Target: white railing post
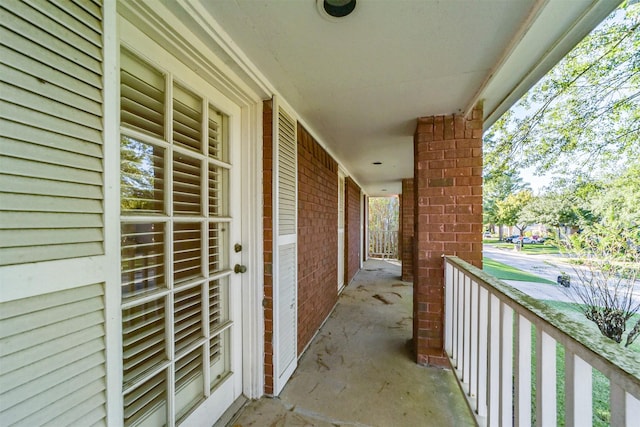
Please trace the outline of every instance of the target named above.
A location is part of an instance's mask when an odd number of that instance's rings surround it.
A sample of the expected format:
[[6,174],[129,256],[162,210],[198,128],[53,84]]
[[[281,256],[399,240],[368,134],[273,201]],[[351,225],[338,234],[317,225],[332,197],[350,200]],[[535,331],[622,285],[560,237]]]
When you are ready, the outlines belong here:
[[573,426],[578,427],[592,424],[592,367],[582,359],[567,349],[565,349],[565,418],[566,426],[571,427]]
[[610,422],[611,427],[615,427],[632,425],[636,425],[640,419],[640,400],[624,390],[620,385],[612,381],[610,391],[610,411],[611,415]]
[[610,427],[621,427],[625,426],[626,419],[626,404],[625,393],[623,389],[617,384],[611,381],[610,388]]
[[506,304],[502,304],[501,315],[501,340],[500,359],[501,369],[500,373],[501,379],[500,383],[501,426],[509,426],[513,424],[513,309]]
[[541,427],[556,426],[557,415],[556,390],[556,379],[557,375],[556,364],[556,342],[550,335],[536,327],[536,359],[537,363],[536,376],[536,419],[537,425]]
[[464,278],[464,323],[463,328],[464,328],[463,351],[463,364],[462,381],[468,385],[470,380],[471,342],[471,278],[465,275]]
[[488,355],[489,349],[488,342],[489,320],[489,291],[482,286],[479,291],[478,344],[478,362],[477,385],[477,405],[476,410],[479,417],[487,417],[488,411],[488,380],[489,375],[488,362]]
[[471,281],[471,295],[470,299],[471,303],[470,322],[470,361],[469,384],[469,388],[468,393],[470,398],[477,404],[477,386],[478,364],[478,343],[479,311],[479,284],[475,281]]
[[451,357],[453,360],[453,364],[454,368],[457,367],[458,361],[458,337],[459,333],[458,314],[458,301],[459,297],[458,276],[458,269],[454,267],[452,275],[452,286],[453,290],[452,307],[452,326],[453,330],[452,339],[452,353]]
[[456,334],[457,338],[456,343],[456,368],[460,371],[460,375],[462,375],[462,370],[464,361],[463,356],[464,323],[464,273],[458,269],[457,280],[457,316],[456,324],[457,330]]
[[453,357],[453,347],[452,343],[454,330],[453,329],[453,287],[454,289],[453,280],[453,266],[449,263],[445,261],[445,327],[444,342],[445,350],[450,357]]
[[500,320],[501,304],[499,298],[494,294],[490,294],[490,309],[488,334],[489,350],[488,389],[488,426],[498,426],[500,413],[500,353],[501,333]]
[[531,322],[521,315],[516,315],[516,332],[515,365],[514,369],[515,381],[515,425],[519,427],[527,427],[531,426],[531,357],[532,350],[531,335]]

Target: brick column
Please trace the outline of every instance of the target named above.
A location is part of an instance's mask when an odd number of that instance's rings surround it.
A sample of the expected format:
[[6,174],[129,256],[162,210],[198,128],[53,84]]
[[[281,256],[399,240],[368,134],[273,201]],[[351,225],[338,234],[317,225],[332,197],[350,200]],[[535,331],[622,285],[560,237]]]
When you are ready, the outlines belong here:
[[402,264],[402,280],[411,282],[413,279],[413,249],[414,227],[414,196],[413,179],[402,179],[402,196],[400,200],[401,206],[401,225],[400,256]]
[[272,189],[273,155],[272,122],[273,115],[272,100],[263,101],[263,236],[264,258],[264,332],[264,393],[268,395],[273,394],[273,310],[273,278],[272,273],[273,251],[273,218]]
[[426,117],[418,119],[414,142],[414,200],[415,204],[414,287],[414,317],[413,340],[418,364],[448,366],[443,346],[444,304],[444,274],[442,254],[455,255],[479,267],[482,267],[482,108],[475,108],[468,119],[458,115]]

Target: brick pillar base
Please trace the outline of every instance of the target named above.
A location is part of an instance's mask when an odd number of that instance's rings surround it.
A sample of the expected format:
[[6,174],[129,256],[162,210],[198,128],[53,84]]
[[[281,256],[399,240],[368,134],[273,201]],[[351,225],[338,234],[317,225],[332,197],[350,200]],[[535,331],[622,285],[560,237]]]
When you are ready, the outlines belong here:
[[456,255],[478,267],[482,267],[482,108],[476,108],[468,119],[458,115],[425,117],[418,120],[414,141],[414,208],[415,212],[414,253],[414,314],[413,341],[418,364],[449,366],[443,346],[444,312],[444,273],[442,255]]

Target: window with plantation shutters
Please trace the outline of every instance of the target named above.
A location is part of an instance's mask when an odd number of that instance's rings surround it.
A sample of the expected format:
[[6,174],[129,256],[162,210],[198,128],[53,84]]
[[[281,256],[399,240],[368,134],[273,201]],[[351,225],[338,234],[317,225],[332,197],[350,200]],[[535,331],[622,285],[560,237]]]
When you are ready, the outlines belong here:
[[230,351],[229,284],[229,179],[228,117],[217,110],[211,100],[170,73],[162,70],[123,47],[121,54],[121,265],[123,349],[124,424],[174,425],[198,406],[231,374]]
[[276,232],[273,263],[274,267],[274,381],[275,395],[280,392],[297,366],[297,204],[297,123],[281,106],[277,106],[274,121],[274,165],[275,169],[274,192],[277,202],[274,212],[274,228]]
[[6,1],[0,5],[0,143],[0,265],[7,265],[81,257],[103,254],[103,183],[102,116],[103,103],[102,70],[102,29],[101,2],[88,0],[80,2],[67,1],[58,3]]

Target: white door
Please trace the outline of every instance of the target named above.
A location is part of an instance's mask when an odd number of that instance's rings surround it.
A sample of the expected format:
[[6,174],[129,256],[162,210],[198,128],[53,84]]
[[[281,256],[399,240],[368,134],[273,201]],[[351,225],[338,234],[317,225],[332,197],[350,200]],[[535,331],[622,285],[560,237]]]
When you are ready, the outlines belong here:
[[337,280],[339,292],[344,286],[345,270],[345,175],[339,170],[338,183],[338,257],[337,264],[338,276]]
[[274,326],[274,394],[278,395],[297,367],[297,135],[297,122],[279,103],[278,98],[274,98],[274,120],[273,124],[274,134],[274,184],[273,191],[275,203],[274,204],[274,245],[273,252],[274,308],[273,318]]
[[217,420],[242,392],[241,340],[241,275],[233,272],[242,255],[234,250],[234,244],[240,242],[239,169],[240,108],[128,22],[120,19],[121,39],[121,247],[123,367],[123,408],[125,425],[205,425]]

